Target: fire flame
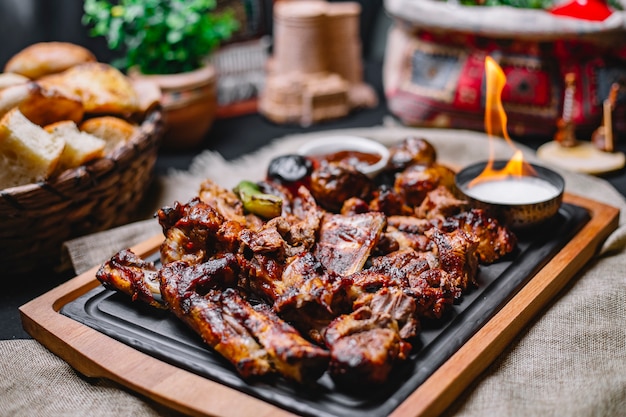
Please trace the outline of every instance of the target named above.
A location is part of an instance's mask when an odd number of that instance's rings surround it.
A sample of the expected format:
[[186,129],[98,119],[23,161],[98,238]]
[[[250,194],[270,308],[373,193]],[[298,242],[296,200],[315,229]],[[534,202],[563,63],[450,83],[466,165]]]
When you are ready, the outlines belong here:
[[[489,137],[489,159],[483,171],[467,185],[470,187],[484,181],[489,181],[503,179],[510,177],[533,176],[538,176],[530,164],[524,161],[522,152],[516,148],[509,136],[506,128],[507,122],[507,116],[501,101],[501,95],[506,83],[506,76],[503,70],[492,57],[487,56],[485,60],[486,88],[485,129]],[[502,136],[514,152],[514,154],[502,169],[494,169],[495,154],[494,145],[495,136]]]

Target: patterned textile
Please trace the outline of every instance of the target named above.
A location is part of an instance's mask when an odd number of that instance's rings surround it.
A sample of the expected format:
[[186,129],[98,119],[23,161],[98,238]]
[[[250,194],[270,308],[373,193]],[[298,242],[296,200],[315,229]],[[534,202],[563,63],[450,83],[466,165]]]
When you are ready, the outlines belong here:
[[[490,56],[497,61],[506,75],[507,82],[502,94],[502,102],[507,115],[509,133],[515,137],[533,136],[552,137],[556,130],[556,124],[563,113],[564,86],[566,74],[574,73],[576,79],[572,119],[580,137],[588,137],[602,122],[602,102],[607,98],[612,83],[619,82],[626,86],[626,41],[604,44],[576,38],[557,39],[504,37],[479,35],[466,28],[458,31],[425,29],[410,22],[397,20],[393,26],[388,38],[384,77],[385,94],[390,111],[404,123],[411,126],[431,126],[451,128],[462,128],[484,131],[485,93],[484,57]],[[626,94],[623,90],[618,96],[614,116],[616,133],[626,132],[626,123],[623,116],[626,112]]]

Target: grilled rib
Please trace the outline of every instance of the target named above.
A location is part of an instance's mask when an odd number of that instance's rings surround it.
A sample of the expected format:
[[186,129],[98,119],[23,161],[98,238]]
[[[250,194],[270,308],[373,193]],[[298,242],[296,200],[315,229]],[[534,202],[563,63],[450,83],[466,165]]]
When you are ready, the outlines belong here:
[[202,337],[205,342],[235,366],[240,375],[245,378],[275,373],[299,382],[314,380],[320,377],[326,370],[329,355],[327,351],[307,341],[291,326],[282,320],[266,306],[260,305],[255,308],[232,288],[221,289],[213,285],[230,281],[234,275],[236,262],[233,257],[212,260],[203,265],[189,265],[183,262],[174,262],[163,267],[160,272],[162,296],[174,314],[187,324]]
[[319,238],[313,252],[315,256],[324,266],[328,270],[342,276],[348,275],[361,270],[377,243],[386,224],[386,217],[381,212],[370,212],[348,216],[332,214],[326,214],[320,227]]
[[102,283],[104,287],[113,290],[129,295],[133,301],[138,300],[157,308],[166,308],[160,299],[160,285],[158,277],[158,272],[154,263],[145,261],[128,249],[119,252],[101,266],[96,273],[96,278]]

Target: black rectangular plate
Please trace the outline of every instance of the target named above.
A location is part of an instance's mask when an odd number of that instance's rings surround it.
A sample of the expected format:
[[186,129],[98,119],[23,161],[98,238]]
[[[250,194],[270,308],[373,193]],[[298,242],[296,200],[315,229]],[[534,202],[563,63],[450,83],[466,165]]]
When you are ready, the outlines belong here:
[[409,359],[395,370],[385,385],[376,389],[361,389],[354,392],[335,386],[327,373],[314,385],[301,386],[278,377],[252,381],[243,381],[230,364],[206,345],[200,338],[169,312],[155,309],[139,303],[133,303],[124,295],[99,287],[65,305],[61,313],[151,356],[301,415],[354,417],[366,415],[372,417],[387,416],[447,360],[548,262],[580,229],[589,219],[589,213],[584,208],[564,203],[558,213],[549,224],[534,232],[518,235],[519,241],[518,248],[513,255],[492,265],[480,267],[478,277],[479,287],[464,296],[443,319],[432,323],[425,323]]

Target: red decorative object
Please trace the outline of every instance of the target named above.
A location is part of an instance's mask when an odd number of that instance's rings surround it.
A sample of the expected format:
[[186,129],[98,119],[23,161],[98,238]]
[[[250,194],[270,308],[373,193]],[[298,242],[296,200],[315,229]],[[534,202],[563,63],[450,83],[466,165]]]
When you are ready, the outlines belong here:
[[568,3],[554,7],[550,11],[553,15],[562,16],[594,21],[602,21],[609,17],[612,13],[611,9],[606,4],[603,0],[574,0]]

